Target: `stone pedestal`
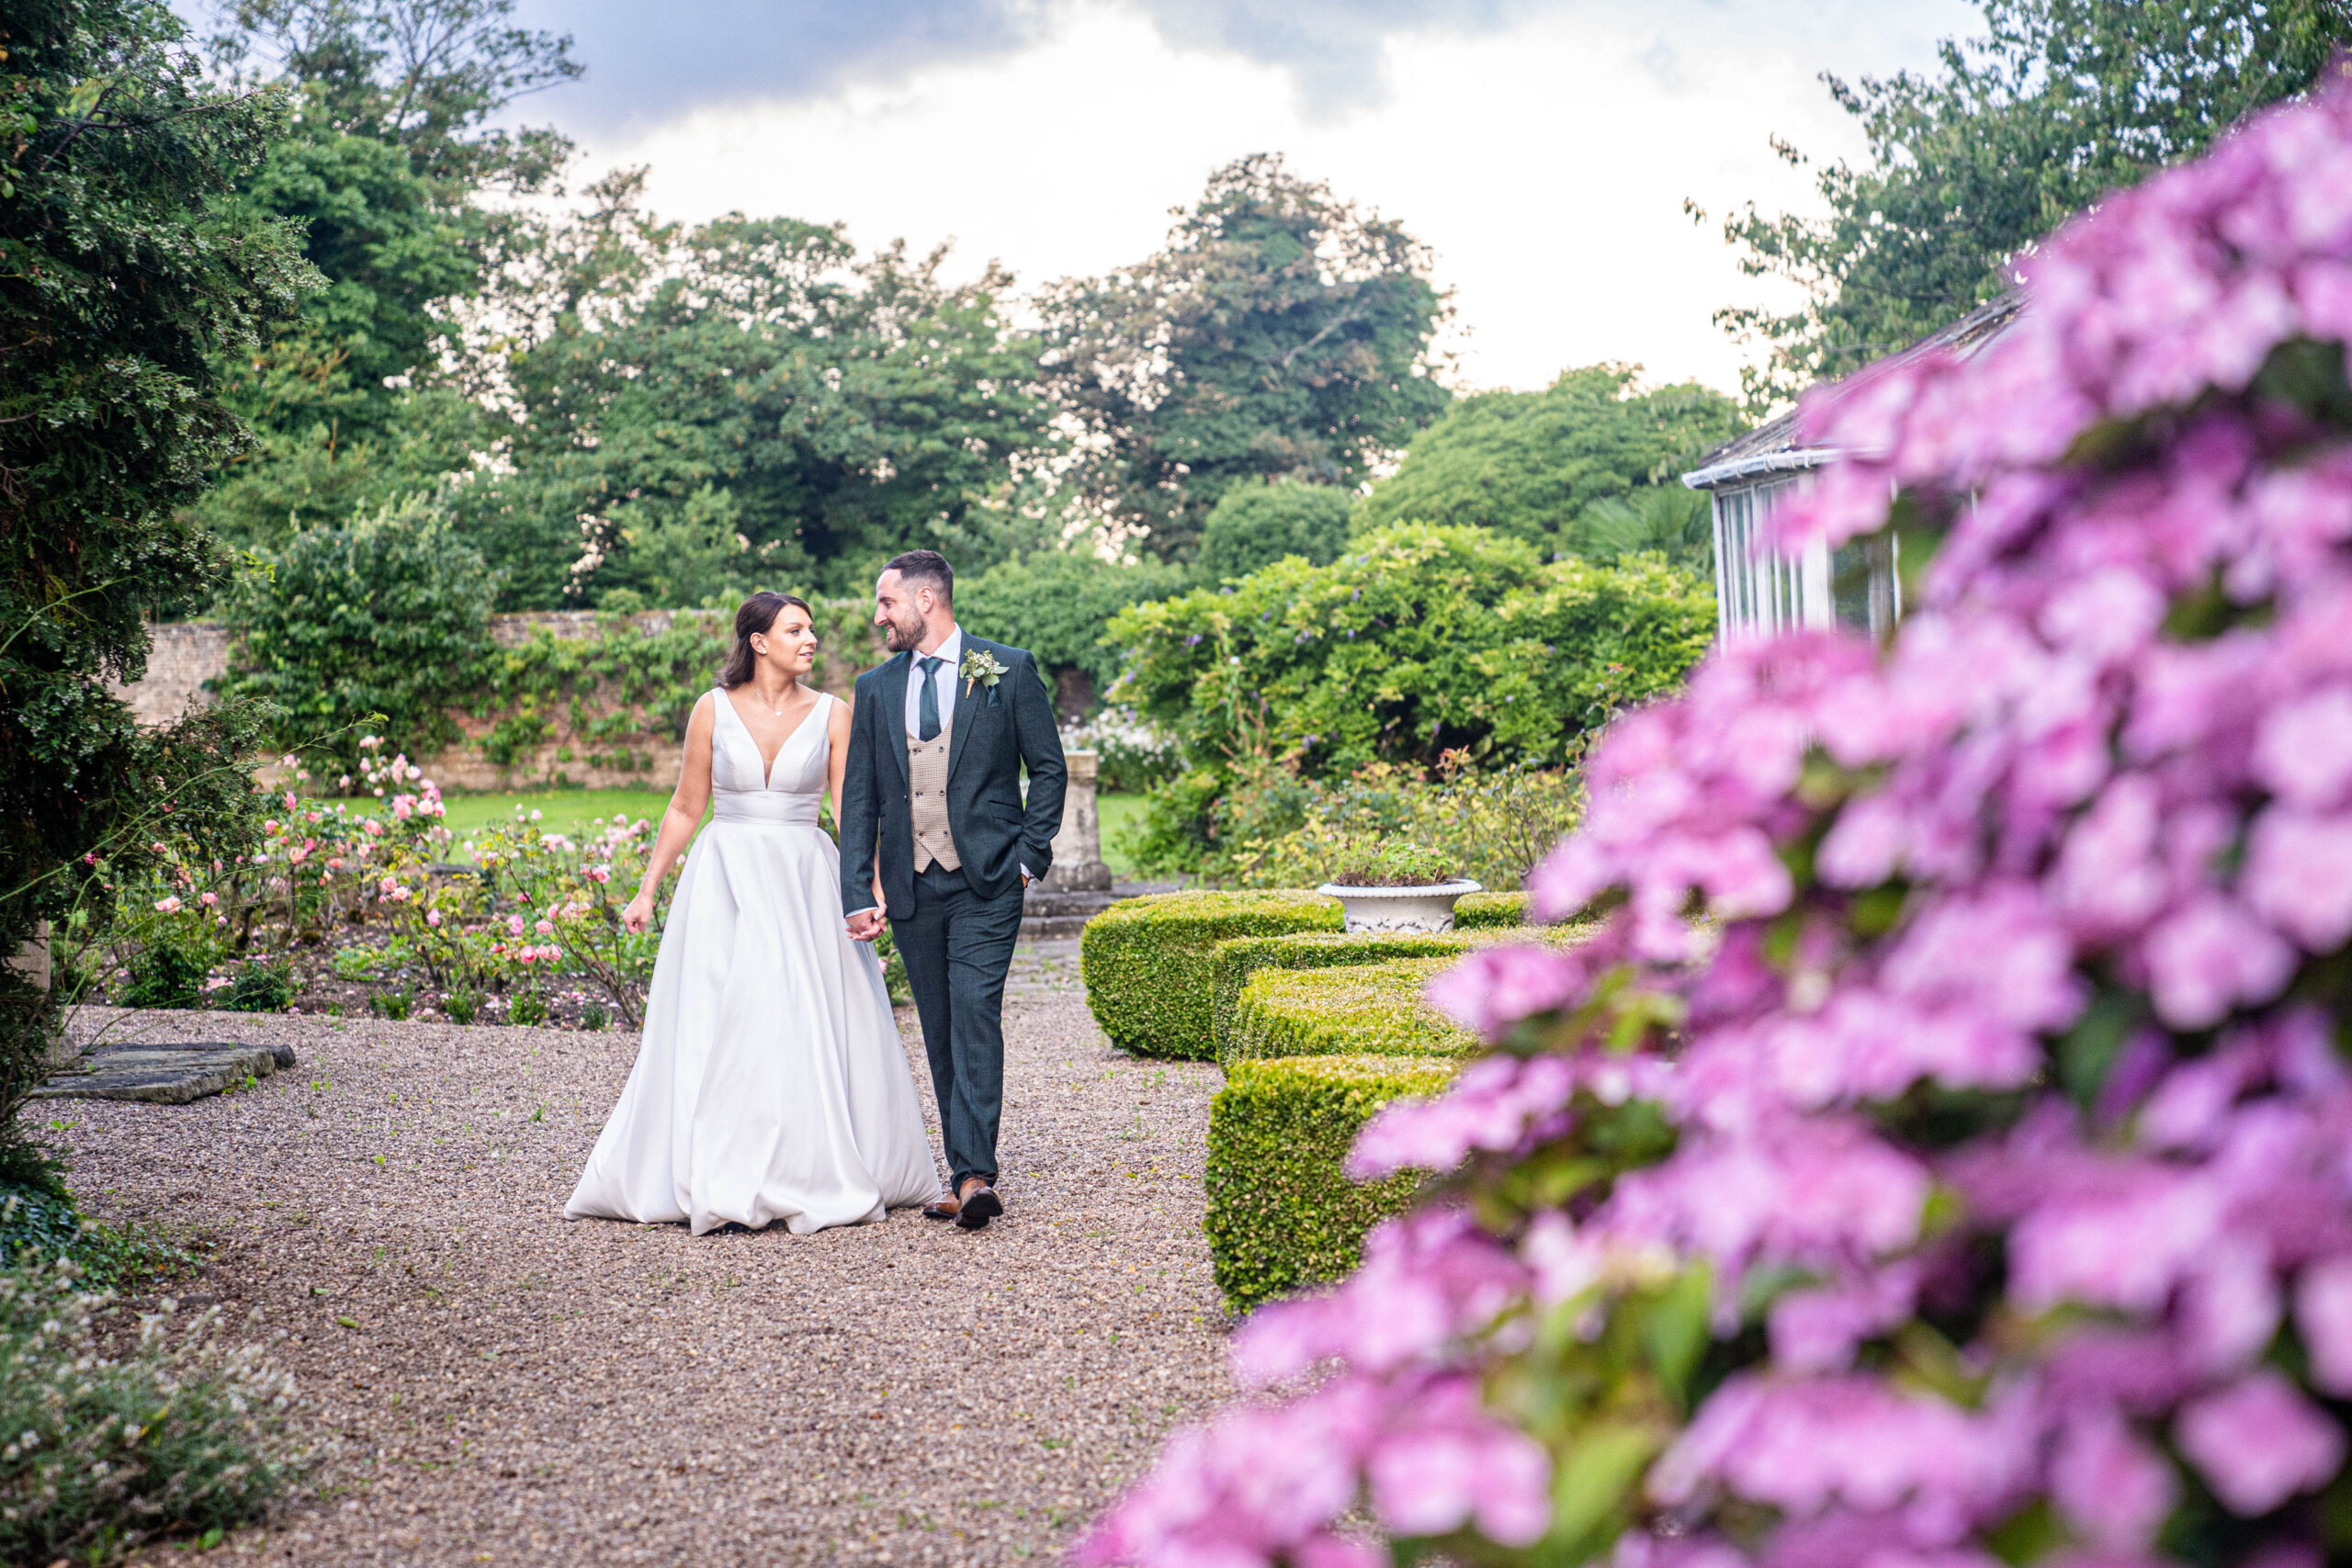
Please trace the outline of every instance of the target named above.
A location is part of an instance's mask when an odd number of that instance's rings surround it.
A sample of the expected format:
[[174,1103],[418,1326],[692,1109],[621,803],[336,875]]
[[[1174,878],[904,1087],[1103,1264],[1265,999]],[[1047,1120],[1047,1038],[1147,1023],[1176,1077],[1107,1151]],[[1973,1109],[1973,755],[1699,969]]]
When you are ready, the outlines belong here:
[[1043,880],[1028,888],[1024,900],[1023,936],[1031,940],[1075,938],[1088,919],[1111,904],[1111,873],[1102,858],[1096,789],[1098,757],[1091,751],[1066,752],[1067,780],[1062,823],[1053,843],[1054,862]]
[[1053,864],[1043,881],[1056,891],[1107,893],[1112,884],[1111,873],[1102,857],[1097,795],[1098,756],[1091,751],[1066,752],[1067,784],[1061,826],[1053,842]]

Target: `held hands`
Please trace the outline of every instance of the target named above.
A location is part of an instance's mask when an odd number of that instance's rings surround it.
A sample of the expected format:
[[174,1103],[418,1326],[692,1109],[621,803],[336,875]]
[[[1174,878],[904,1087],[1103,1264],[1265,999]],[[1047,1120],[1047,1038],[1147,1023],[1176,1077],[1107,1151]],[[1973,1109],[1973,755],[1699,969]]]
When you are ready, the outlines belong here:
[[624,909],[621,919],[624,929],[631,934],[640,934],[650,927],[653,912],[653,904],[650,895],[641,890]]
[[875,940],[881,933],[885,919],[884,908],[886,904],[877,872],[870,885],[875,907],[846,918],[847,932],[854,941],[867,942]]

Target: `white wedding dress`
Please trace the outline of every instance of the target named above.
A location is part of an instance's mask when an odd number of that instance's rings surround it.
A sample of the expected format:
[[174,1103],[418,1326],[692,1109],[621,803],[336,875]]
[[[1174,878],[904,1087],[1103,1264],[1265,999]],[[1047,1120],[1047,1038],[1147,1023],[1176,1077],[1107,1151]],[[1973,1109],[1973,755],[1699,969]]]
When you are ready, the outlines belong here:
[[846,934],[839,891],[838,851],[817,820],[828,777],[830,695],[823,694],[763,779],[759,747],[724,693],[715,693],[712,770],[713,817],[687,855],[661,941],[637,1062],[565,1211],[566,1216],[688,1224],[697,1235],[733,1221],[756,1230],[782,1219],[795,1234],[884,1218],[888,1208],[925,1202],[942,1189],[876,953]]

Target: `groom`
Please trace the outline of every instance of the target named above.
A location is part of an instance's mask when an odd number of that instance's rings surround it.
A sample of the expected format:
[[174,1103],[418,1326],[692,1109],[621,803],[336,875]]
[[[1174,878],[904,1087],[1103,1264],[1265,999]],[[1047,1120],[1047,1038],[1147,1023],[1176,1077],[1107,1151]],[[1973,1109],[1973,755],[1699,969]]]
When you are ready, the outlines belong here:
[[[952,1174],[951,1195],[924,1207],[925,1216],[977,1231],[1004,1209],[993,1187],[1002,1080],[1002,992],[1022,919],[1024,886],[1047,869],[1063,810],[1066,764],[1045,683],[1029,652],[965,635],[953,617],[953,570],[938,552],[914,549],[891,559],[877,581],[876,620],[896,657],[858,678],[841,800],[841,874],[849,935],[861,942],[876,937],[887,916],[914,993]],[[1023,763],[1030,778],[1025,807],[1020,785]]]

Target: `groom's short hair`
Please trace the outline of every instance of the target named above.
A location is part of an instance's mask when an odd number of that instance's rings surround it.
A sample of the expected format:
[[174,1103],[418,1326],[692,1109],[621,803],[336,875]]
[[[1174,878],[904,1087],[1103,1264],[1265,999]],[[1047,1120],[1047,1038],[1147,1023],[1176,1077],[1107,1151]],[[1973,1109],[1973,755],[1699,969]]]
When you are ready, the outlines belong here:
[[921,585],[931,585],[942,604],[953,605],[954,570],[943,554],[928,549],[917,549],[900,554],[888,562],[885,570],[898,572],[904,585],[910,591]]

